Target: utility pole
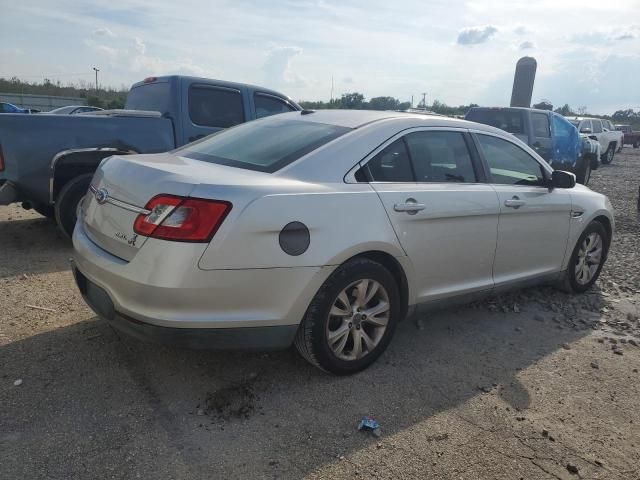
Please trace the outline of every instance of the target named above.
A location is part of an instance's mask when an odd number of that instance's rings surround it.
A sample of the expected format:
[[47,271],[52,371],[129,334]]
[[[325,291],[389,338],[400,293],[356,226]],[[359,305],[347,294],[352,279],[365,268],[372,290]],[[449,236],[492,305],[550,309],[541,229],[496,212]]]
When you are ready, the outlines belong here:
[[423,107],[426,111],[426,95],[427,93],[425,92],[421,94],[423,95],[422,104]]
[[411,103],[410,107],[413,108],[414,100],[414,96],[412,93],[411,98]]
[[96,96],[98,93],[98,73],[100,70],[96,67],[92,67],[92,68],[95,72],[95,84]]

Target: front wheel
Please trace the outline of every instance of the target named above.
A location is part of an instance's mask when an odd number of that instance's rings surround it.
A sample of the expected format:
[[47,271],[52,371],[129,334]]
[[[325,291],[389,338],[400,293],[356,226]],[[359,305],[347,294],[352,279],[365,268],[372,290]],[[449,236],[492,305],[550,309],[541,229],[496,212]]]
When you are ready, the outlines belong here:
[[80,201],[88,191],[93,174],[85,174],[74,178],[66,183],[56,198],[55,207],[55,218],[58,225],[64,234],[69,238],[72,236],[77,217],[77,209]]
[[401,314],[400,297],[397,284],[393,276],[383,265],[365,258],[358,258],[343,264],[330,276],[317,293],[310,305],[300,326],[295,339],[296,348],[305,359],[322,370],[339,375],[351,374],[363,370],[375,361],[387,348]]
[[587,186],[589,181],[592,169],[592,164],[591,159],[587,157],[583,157],[582,161],[580,166],[576,172],[576,181],[581,184]]
[[601,223],[593,220],[582,233],[572,253],[567,269],[563,285],[564,289],[570,292],[577,293],[581,293],[589,289],[595,282],[598,278],[607,256],[610,240],[605,229]]

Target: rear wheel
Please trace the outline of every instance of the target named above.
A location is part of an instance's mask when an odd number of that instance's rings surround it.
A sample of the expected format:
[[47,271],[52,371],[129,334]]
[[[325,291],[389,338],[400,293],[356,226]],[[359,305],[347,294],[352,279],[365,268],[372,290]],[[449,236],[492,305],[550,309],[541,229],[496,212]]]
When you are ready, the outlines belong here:
[[593,220],[587,227],[581,235],[572,253],[567,269],[563,285],[564,289],[570,292],[581,293],[589,289],[595,282],[598,278],[607,256],[610,240],[605,229],[601,223]]
[[311,303],[299,328],[295,341],[296,348],[306,360],[323,370],[339,375],[351,374],[363,370],[376,360],[386,349],[392,337],[401,313],[399,290],[393,275],[382,264],[363,258],[359,258],[348,262],[337,269],[322,286]]
[[85,174],[74,178],[65,184],[56,198],[55,209],[55,218],[58,225],[67,238],[71,238],[75,226],[78,204],[87,192],[92,178],[93,174]]
[[615,147],[611,145],[610,145],[606,151],[602,156],[602,163],[605,164],[610,164],[613,160],[615,153]]

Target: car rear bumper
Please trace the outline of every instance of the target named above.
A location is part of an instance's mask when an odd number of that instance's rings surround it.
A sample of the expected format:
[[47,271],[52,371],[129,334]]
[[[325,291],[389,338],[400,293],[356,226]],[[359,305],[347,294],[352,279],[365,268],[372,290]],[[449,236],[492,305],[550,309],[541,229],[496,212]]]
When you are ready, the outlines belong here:
[[157,258],[157,249],[147,249],[146,243],[129,263],[111,255],[90,240],[79,221],[76,227],[73,238],[75,250],[73,268],[79,288],[85,300],[98,315],[108,320],[116,327],[137,337],[199,348],[281,348],[291,344],[296,330],[311,300],[328,275],[333,271],[333,267],[312,267],[205,271],[197,268],[198,256],[193,256],[193,244],[167,245],[165,258]]
[[293,342],[298,325],[288,325],[265,327],[225,328],[179,328],[154,325],[117,312],[107,292],[86,278],[75,266],[73,270],[76,283],[85,301],[92,309],[98,315],[118,330],[130,336],[144,341],[184,348],[227,350],[257,349],[264,350],[288,348]]

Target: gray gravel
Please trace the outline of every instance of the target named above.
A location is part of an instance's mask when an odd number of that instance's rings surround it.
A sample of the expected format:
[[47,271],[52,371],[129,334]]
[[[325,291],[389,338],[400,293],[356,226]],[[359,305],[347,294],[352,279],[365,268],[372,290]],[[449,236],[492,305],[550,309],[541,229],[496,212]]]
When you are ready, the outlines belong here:
[[[640,151],[627,148],[609,165],[593,173],[591,188],[609,195],[616,209],[617,231],[609,261],[594,291],[575,298],[549,288],[531,289],[402,323],[388,352],[367,372],[348,378],[332,378],[312,368],[291,351],[272,353],[226,353],[186,351],[154,346],[121,337],[91,313],[78,296],[68,267],[70,248],[49,221],[13,206],[0,209],[0,479],[56,479],[143,478],[166,479],[226,478],[485,478],[508,479],[640,478],[640,373],[640,267],[640,227],[636,205],[640,171]],[[381,438],[356,430],[361,418],[370,413],[381,423]]]

